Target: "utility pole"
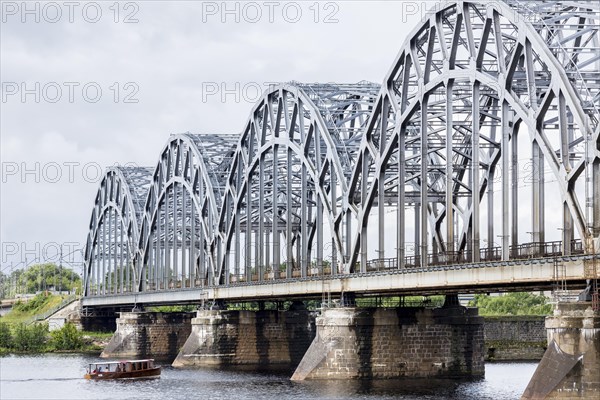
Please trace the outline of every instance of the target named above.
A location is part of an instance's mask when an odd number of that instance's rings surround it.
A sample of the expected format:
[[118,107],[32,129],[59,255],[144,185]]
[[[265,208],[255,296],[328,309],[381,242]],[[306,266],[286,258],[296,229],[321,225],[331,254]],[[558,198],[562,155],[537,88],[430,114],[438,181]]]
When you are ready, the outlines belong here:
[[14,274],[13,263],[11,260],[11,268],[10,266],[11,272],[11,277],[10,277],[12,281],[12,289],[11,287],[12,298],[15,298],[16,296],[16,277]]
[[61,242],[60,249],[59,269],[58,277],[59,276],[60,287],[55,284],[56,287],[54,288],[57,290],[62,291],[62,268],[63,250],[63,246]]
[[26,271],[28,267],[28,260],[26,256],[25,261],[25,265],[23,269],[23,271],[20,277],[21,277],[20,282],[20,284],[24,282],[23,281],[24,276],[23,276]]

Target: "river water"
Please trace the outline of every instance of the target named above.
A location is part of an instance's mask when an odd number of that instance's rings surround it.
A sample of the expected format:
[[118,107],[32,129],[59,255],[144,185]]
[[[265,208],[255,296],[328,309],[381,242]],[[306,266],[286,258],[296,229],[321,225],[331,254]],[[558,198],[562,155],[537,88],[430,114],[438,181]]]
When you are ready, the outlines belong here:
[[265,399],[287,400],[292,399],[376,399],[431,400],[446,399],[469,400],[489,400],[519,399],[538,363],[510,363],[486,364],[486,379],[466,381],[423,379],[390,380],[361,382],[353,381],[319,381],[291,382],[288,374],[278,374],[201,369],[182,370],[164,366],[161,379],[136,381],[87,381],[82,378],[88,362],[102,361],[98,358],[86,355],[61,355],[52,354],[36,356],[7,356],[0,359],[0,400],[23,399],[108,399],[204,399],[219,400],[250,399],[254,400]]

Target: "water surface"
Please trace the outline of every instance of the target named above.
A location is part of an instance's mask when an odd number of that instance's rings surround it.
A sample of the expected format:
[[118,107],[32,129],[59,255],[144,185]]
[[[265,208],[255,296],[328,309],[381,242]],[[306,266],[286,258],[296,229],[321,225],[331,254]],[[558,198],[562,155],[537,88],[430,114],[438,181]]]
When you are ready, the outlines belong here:
[[376,400],[383,399],[422,400],[492,400],[519,399],[535,370],[537,363],[514,363],[486,364],[486,379],[466,381],[423,379],[413,379],[374,381],[317,381],[291,382],[288,374],[280,374],[199,369],[174,369],[164,365],[161,379],[137,381],[87,381],[82,378],[88,363],[103,360],[85,355],[61,355],[52,354],[35,356],[7,356],[0,359],[0,399],[66,399],[170,399],[179,400],[204,399],[219,400],[250,399],[254,400],[265,399],[287,400],[292,399],[363,399]]

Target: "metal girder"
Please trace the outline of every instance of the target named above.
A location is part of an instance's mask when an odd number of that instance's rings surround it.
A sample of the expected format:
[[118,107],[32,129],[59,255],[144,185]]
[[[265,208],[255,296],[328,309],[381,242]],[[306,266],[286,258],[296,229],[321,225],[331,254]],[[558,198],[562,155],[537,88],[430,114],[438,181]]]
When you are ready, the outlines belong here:
[[[383,84],[303,84],[295,82],[270,87],[254,107],[240,135],[174,135],[168,140],[152,176],[146,169],[110,169],[101,184],[92,215],[86,250],[85,296],[136,291],[160,291],[255,282],[263,285],[276,280],[364,272],[392,254],[393,267],[398,269],[524,257],[540,257],[556,253],[556,244],[545,242],[550,228],[562,230],[559,254],[598,252],[600,231],[600,6],[594,1],[507,1],[502,2],[452,1],[437,5],[406,39]],[[546,212],[549,203],[559,198],[561,218],[549,218]]]
[[218,214],[225,189],[224,183],[229,170],[238,140],[238,135],[195,135],[187,133],[172,136],[164,147],[150,185],[144,209],[144,217],[141,225],[139,242],[140,256],[135,260],[138,266],[140,290],[162,290],[170,288],[192,287],[206,285],[206,278],[215,274],[215,259],[212,253],[217,229]]
[[[278,279],[282,277],[305,276],[313,269],[323,270],[325,256],[330,259],[326,263],[333,274],[337,269],[337,255],[344,259],[344,233],[339,228],[344,225],[339,220],[343,209],[342,196],[347,190],[347,182],[364,128],[369,119],[379,86],[371,83],[362,82],[357,84],[285,84],[269,89],[254,108],[243,132],[231,164],[219,219],[219,268],[216,272],[214,285],[238,281]],[[328,247],[331,254],[324,255],[322,251]],[[326,235],[332,238],[330,243],[325,242]]]
[[131,292],[136,290],[137,275],[134,269],[134,259],[138,254],[138,246],[140,223],[143,213],[143,208],[151,178],[151,172],[150,168],[132,167],[115,167],[108,169],[100,183],[90,221],[84,259],[84,295]]
[[[599,207],[594,199],[591,159],[597,159],[597,152],[590,154],[589,147],[598,148],[593,134],[598,122],[599,55],[599,7],[588,2],[510,1],[506,4],[470,1],[439,4],[408,37],[388,75],[363,140],[348,190],[348,213],[356,218],[346,271],[353,272],[359,266],[364,270],[367,257],[384,259],[384,244],[390,234],[385,225],[396,225],[396,255],[414,256],[425,267],[429,258],[444,258],[451,262],[464,251],[475,262],[483,252],[494,247],[494,224],[502,225],[503,258],[509,259],[509,246],[518,244],[519,186],[516,142],[519,130],[528,135],[532,146],[530,162],[532,170],[531,226],[532,242],[545,242],[545,169],[549,169],[564,204],[564,249],[568,254],[573,238],[593,236],[593,211]],[[495,215],[493,183],[500,169],[502,215]],[[576,187],[580,184],[586,188],[585,202],[579,201]],[[569,173],[580,163],[584,164],[585,177]],[[367,225],[378,225],[378,235],[367,238]],[[414,248],[408,250],[406,226],[412,230]],[[406,194],[412,190],[422,194],[417,202]],[[488,204],[484,220],[479,205],[485,199]],[[407,209],[415,215],[415,224],[407,222]],[[391,211],[397,215],[396,222],[383,216]],[[390,103],[391,115],[383,111],[383,103]],[[517,12],[527,10],[528,20]],[[375,256],[369,252],[368,246],[375,248]],[[396,205],[385,200],[398,198]],[[487,245],[480,244],[484,236]]]

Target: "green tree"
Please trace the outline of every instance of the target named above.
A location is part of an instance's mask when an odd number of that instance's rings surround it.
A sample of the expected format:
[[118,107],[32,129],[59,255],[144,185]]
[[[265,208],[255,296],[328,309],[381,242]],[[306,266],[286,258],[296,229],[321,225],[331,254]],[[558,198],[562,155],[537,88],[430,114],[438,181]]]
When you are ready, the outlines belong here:
[[34,293],[41,290],[48,290],[53,288],[58,291],[69,291],[80,287],[80,279],[79,275],[69,268],[51,263],[44,264],[37,264],[33,265],[18,275],[19,286],[23,285],[26,293]]
[[20,323],[15,328],[13,339],[13,348],[18,351],[41,351],[47,342],[48,330],[48,323],[38,323],[28,326],[24,323]]
[[4,299],[8,297],[10,289],[10,277],[2,272],[0,270],[0,299]]
[[478,307],[480,315],[499,316],[524,315],[549,315],[552,311],[552,305],[547,303],[547,298],[542,295],[538,295],[526,292],[518,292],[516,293],[511,293],[500,296],[492,296],[480,294],[476,295],[469,305]]
[[9,325],[3,322],[0,322],[0,348],[11,348],[13,343],[11,331]]
[[21,293],[25,293],[25,289],[24,281],[21,276],[25,270],[18,269],[13,271],[8,275],[0,276],[1,280],[0,284],[2,287],[0,291],[2,291],[3,298],[15,298],[17,294]]
[[83,341],[81,332],[77,330],[74,324],[70,323],[66,323],[61,329],[55,330],[51,332],[51,344],[55,349],[60,350],[75,350],[80,349],[83,345]]

